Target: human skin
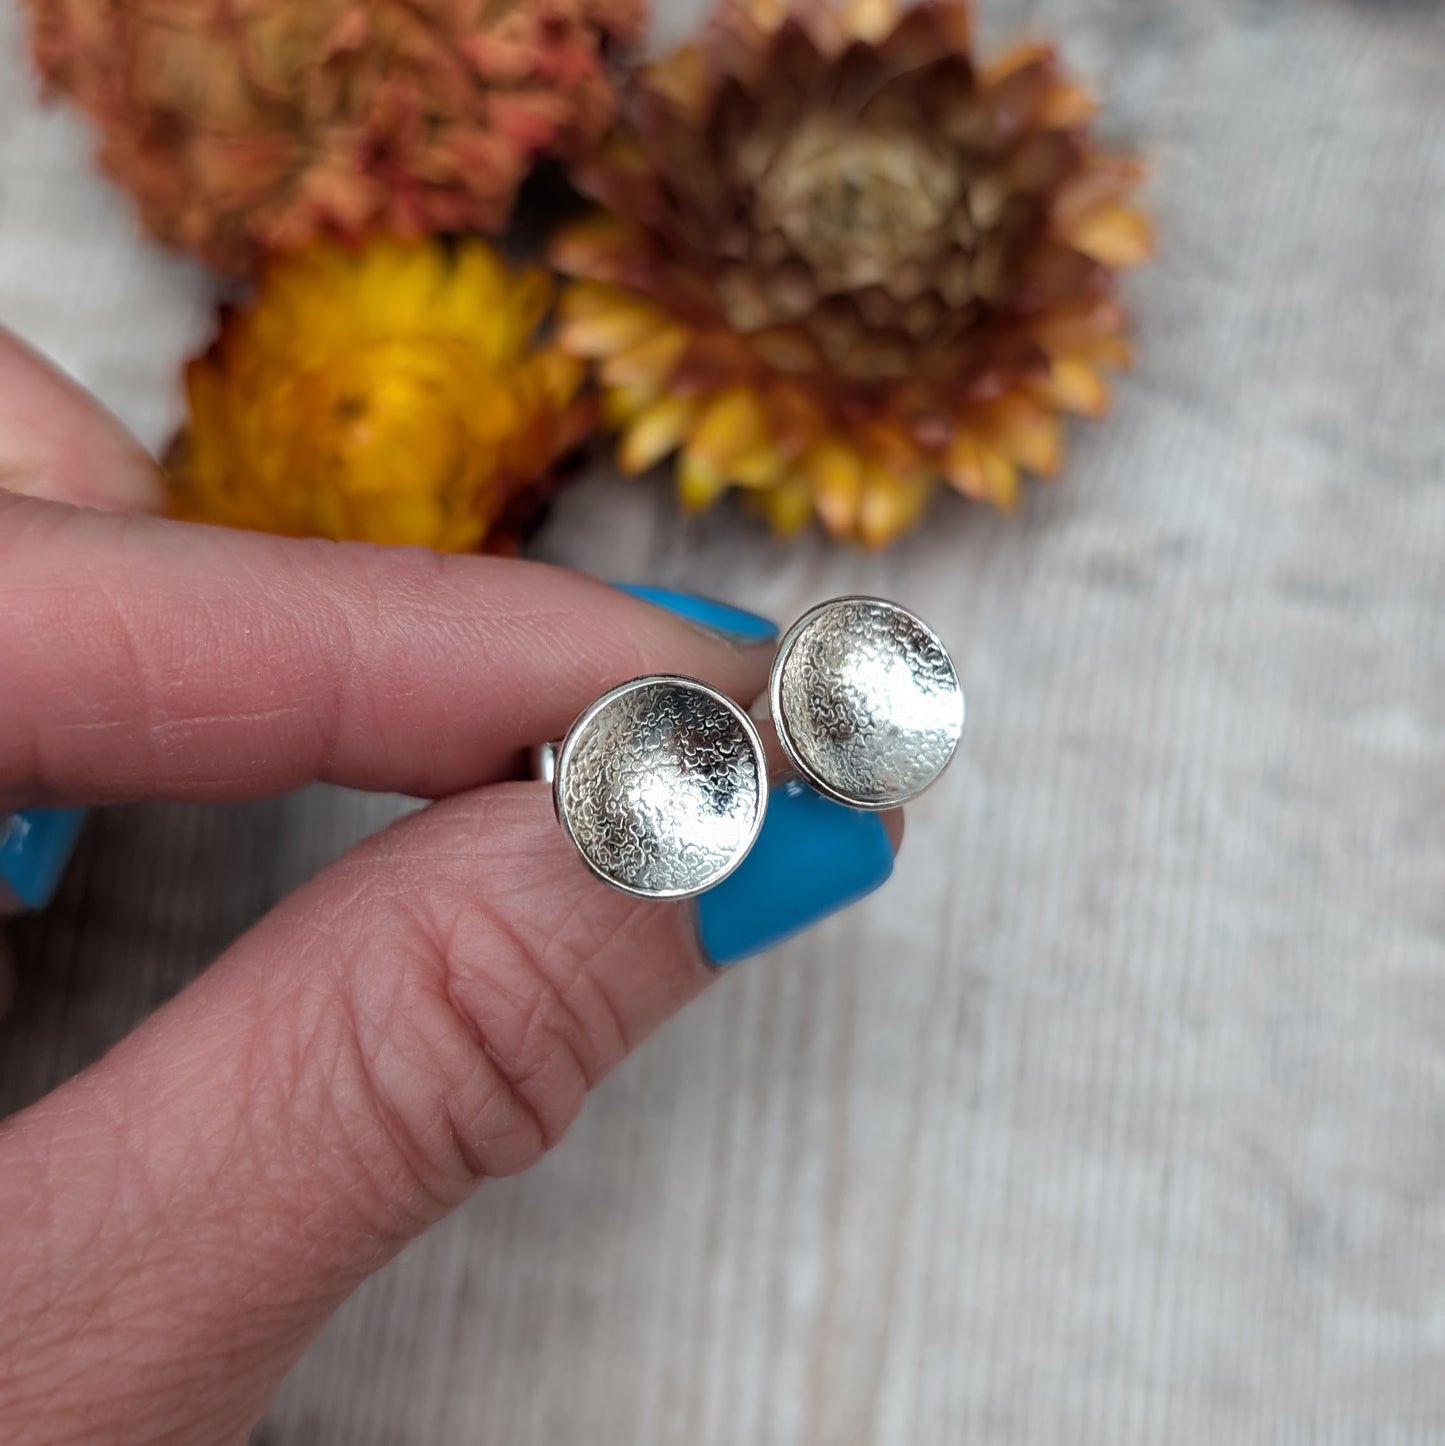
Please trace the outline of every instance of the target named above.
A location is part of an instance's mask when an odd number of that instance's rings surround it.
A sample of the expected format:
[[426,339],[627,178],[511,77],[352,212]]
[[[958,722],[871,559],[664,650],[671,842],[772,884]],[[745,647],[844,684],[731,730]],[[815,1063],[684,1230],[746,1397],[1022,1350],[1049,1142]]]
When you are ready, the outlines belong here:
[[140,799],[231,800],[274,794],[318,779],[435,800],[350,852],[274,909],[188,987],[90,1068],[0,1126],[0,1434],[5,1443],[242,1441],[290,1364],[351,1289],[490,1177],[523,1171],[561,1138],[593,1084],[710,981],[688,906],[641,902],[604,888],[569,851],[541,785],[515,781],[526,745],[560,735],[585,704],[619,680],[649,672],[685,672],[747,701],[764,685],[770,646],[737,646],[583,576],[537,564],[272,538],[163,521],[153,464],[111,418],[13,339],[0,336],[0,808]]

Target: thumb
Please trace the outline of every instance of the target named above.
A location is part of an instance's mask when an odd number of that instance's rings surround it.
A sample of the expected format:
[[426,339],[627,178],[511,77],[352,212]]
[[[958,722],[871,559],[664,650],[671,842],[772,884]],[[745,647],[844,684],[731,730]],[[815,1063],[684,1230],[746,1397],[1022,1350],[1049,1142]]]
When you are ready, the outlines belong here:
[[592,1084],[707,981],[688,907],[639,903],[596,882],[566,845],[542,784],[505,784],[432,805],[362,845],[270,914],[198,980],[98,1063],[0,1130],[0,1299],[0,1440],[219,1442],[245,1432],[300,1349],[346,1294],[411,1238],[465,1199],[482,1178],[523,1170],[560,1138]]
[[[412,1237],[466,1198],[480,1179],[525,1169],[564,1133],[591,1086],[710,980],[691,905],[644,902],[613,892],[591,877],[565,841],[541,784],[500,784],[434,804],[363,844],[268,916],[213,967],[102,1061],[0,1130],[0,1299],[0,1440],[231,1440],[256,1419],[283,1373],[341,1299]],[[835,909],[860,890],[830,858],[826,873]]]

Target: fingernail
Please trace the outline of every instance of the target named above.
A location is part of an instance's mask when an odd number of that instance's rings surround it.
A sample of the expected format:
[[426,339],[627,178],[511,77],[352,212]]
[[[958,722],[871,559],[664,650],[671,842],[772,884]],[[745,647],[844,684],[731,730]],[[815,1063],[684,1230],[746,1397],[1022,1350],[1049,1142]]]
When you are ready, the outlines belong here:
[[71,854],[85,814],[83,809],[25,809],[0,820],[0,914],[45,907],[54,895]]
[[890,877],[895,859],[888,835],[879,815],[849,809],[827,799],[800,780],[792,779],[773,788],[763,828],[750,854],[732,875],[696,901],[702,950],[715,965],[727,965],[771,947],[875,891]]
[[770,619],[702,596],[651,585],[613,584],[617,589],[667,610],[695,624],[740,642],[761,642],[775,640],[779,635],[779,629]]

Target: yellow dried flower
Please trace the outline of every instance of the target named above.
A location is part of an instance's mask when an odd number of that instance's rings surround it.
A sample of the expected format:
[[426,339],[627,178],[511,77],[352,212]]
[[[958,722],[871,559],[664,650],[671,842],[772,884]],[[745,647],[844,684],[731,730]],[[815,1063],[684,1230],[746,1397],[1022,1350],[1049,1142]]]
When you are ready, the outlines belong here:
[[1114,296],[1115,273],[1149,257],[1150,226],[1128,201],[1142,174],[1137,162],[1099,153],[1086,132],[1095,107],[1046,46],[1026,45],[985,66],[974,57],[967,0],[928,0],[900,14],[892,0],[854,0],[838,9],[814,0],[727,0],[702,41],[638,72],[623,98],[624,125],[579,173],[579,184],[608,209],[565,230],[553,251],[557,267],[576,278],[561,300],[559,344],[596,365],[624,471],[641,472],[677,450],[678,491],[685,507],[701,509],[738,487],[784,533],[818,518],[833,535],[879,546],[917,523],[940,483],[1004,509],[1015,504],[1021,470],[1052,476],[1061,459],[1060,412],[1099,415],[1108,402],[1103,370],[1128,364],[1124,314]]
[[587,405],[577,400],[581,366],[554,348],[534,346],[534,334],[551,301],[551,281],[538,269],[515,273],[482,241],[471,239],[455,244],[377,240],[357,252],[326,242],[269,262],[250,308],[224,313],[218,339],[185,372],[191,418],[167,458],[173,510],[179,517],[290,535],[426,545],[449,552],[497,546],[494,530],[519,499],[587,430]]

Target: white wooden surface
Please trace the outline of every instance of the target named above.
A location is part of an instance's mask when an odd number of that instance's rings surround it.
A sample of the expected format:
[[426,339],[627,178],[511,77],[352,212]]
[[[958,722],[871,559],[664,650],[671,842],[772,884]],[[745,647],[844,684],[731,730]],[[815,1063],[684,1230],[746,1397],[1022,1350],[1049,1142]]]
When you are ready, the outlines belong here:
[[[1445,73],[1445,8],[1406,0],[996,0],[985,29],[1049,28],[1111,97],[1110,128],[1153,152],[1165,259],[1134,285],[1143,363],[1108,425],[1077,431],[1068,479],[1008,521],[946,505],[921,537],[877,559],[812,543],[777,547],[735,519],[679,524],[655,487],[598,480],[571,495],[544,540],[546,553],[607,574],[694,585],[786,619],[818,596],[856,588],[895,595],[937,622],[956,648],[970,693],[970,737],[950,779],[915,810],[898,877],[866,906],[733,975],[603,1088],[564,1147],[530,1177],[494,1187],[359,1293],[295,1371],[254,1440],[267,1445],[634,1446],[1436,1442],[1445,1440]],[[58,906],[13,935],[24,968],[18,1012],[0,1031],[0,1103],[14,1107],[92,1057],[290,886],[395,807],[391,802],[321,791],[246,808],[127,808],[96,818]],[[60,358],[153,443],[176,418],[175,366],[208,328],[207,279],[136,239],[125,203],[89,172],[78,126],[32,108],[11,0],[0,3],[0,318]]]

